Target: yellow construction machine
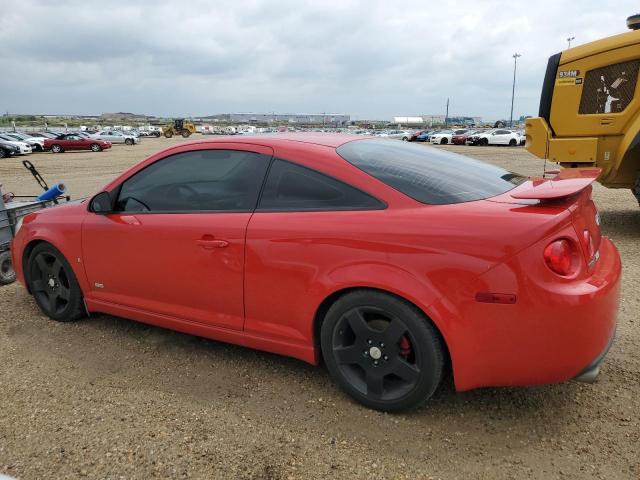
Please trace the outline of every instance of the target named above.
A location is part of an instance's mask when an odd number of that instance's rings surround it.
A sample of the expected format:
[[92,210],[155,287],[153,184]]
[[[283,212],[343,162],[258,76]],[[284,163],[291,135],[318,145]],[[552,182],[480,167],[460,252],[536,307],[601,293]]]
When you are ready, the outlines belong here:
[[194,124],[183,119],[175,119],[173,123],[165,126],[162,128],[163,134],[166,138],[170,138],[175,135],[181,135],[185,138],[187,138],[192,134],[196,132],[196,129]]
[[603,169],[598,181],[609,188],[630,188],[640,203],[640,87],[638,80],[640,65],[640,14],[627,18],[627,25],[631,31],[568,49],[549,58],[540,100],[539,117],[526,119],[526,149],[535,155],[569,168],[594,166]]

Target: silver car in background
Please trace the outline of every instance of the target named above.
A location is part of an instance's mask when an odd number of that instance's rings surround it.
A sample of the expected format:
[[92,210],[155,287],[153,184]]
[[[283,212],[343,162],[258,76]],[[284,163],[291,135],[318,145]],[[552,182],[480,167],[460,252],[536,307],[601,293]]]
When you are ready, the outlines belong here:
[[90,136],[92,138],[99,139],[110,142],[113,144],[123,144],[132,145],[140,143],[140,138],[137,136],[119,131],[115,130],[103,130]]

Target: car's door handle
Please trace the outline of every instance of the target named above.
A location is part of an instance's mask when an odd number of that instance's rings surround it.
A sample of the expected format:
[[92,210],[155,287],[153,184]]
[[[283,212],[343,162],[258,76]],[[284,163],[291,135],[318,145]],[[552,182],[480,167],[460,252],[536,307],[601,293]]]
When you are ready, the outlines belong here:
[[196,244],[205,249],[223,248],[228,246],[229,242],[224,240],[208,239],[201,239],[196,241]]

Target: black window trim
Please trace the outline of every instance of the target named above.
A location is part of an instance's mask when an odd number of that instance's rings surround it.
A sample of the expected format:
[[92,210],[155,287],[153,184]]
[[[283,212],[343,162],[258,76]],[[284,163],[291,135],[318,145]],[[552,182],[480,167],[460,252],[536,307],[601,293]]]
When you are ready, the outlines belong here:
[[114,210],[112,214],[123,215],[157,215],[162,214],[166,215],[173,214],[206,214],[217,213],[221,214],[228,213],[254,213],[261,197],[268,173],[275,156],[249,150],[222,148],[208,148],[204,149],[189,150],[184,152],[178,152],[156,160],[125,179],[111,191],[109,193],[112,197],[112,209],[117,204],[123,184],[130,179],[155,164],[176,155],[198,151],[234,151],[248,153],[254,153],[265,157],[269,156],[267,169],[265,171],[255,206],[251,209],[236,209],[214,210],[162,210],[134,212],[118,211]]
[[[347,182],[297,162],[289,160],[279,157],[273,156],[264,178],[263,184],[259,195],[257,205],[254,211],[256,213],[279,213],[302,212],[322,212],[345,211],[370,211],[385,210],[389,207],[385,201],[381,200],[376,196],[369,193]],[[380,204],[378,207],[335,207],[327,208],[323,207],[291,208],[267,209],[261,209],[260,204],[266,183],[270,173],[272,165],[277,160],[291,164],[323,176],[329,179],[349,187],[373,199]]]

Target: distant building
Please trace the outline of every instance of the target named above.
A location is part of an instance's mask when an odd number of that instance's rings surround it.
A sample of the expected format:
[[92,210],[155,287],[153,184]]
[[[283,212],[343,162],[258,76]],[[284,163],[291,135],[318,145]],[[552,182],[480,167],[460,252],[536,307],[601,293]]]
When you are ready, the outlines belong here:
[[206,121],[236,123],[258,123],[262,124],[275,123],[283,123],[298,124],[302,125],[309,124],[343,125],[350,121],[350,115],[345,114],[327,113],[295,114],[255,113],[229,113],[225,114],[217,114],[201,118]]

